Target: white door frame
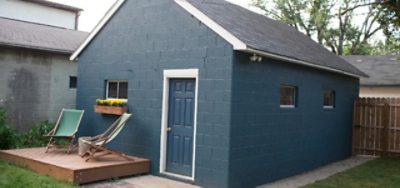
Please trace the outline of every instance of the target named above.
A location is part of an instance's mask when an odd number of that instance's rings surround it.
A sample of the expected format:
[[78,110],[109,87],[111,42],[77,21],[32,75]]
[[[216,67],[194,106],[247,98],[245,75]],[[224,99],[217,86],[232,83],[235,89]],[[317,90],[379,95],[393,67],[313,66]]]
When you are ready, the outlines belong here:
[[[164,70],[163,75],[163,90],[162,109],[161,128],[160,151],[160,173],[188,180],[194,181],[195,177],[195,167],[196,145],[196,141],[197,119],[198,93],[198,81],[199,83],[198,75],[199,69],[173,69],[171,70]],[[169,83],[170,79],[174,79],[175,78],[190,78],[195,79],[195,98],[194,104],[195,104],[194,108],[193,141],[192,173],[191,177],[186,176],[172,173],[166,171],[167,139],[168,116],[169,102]]]

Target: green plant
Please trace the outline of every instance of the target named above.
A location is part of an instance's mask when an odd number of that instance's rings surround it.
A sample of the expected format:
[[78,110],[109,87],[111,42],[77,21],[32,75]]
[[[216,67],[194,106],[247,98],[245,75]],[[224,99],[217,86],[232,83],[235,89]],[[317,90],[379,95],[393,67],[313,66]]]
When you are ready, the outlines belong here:
[[0,149],[9,149],[14,147],[16,135],[17,134],[15,130],[10,127],[7,123],[6,116],[6,111],[4,108],[0,108]]
[[117,99],[107,99],[103,100],[101,99],[97,99],[96,102],[97,105],[104,106],[115,106],[120,107],[125,105],[126,103],[126,101],[125,100]]
[[54,128],[54,124],[47,121],[45,121],[34,124],[28,132],[21,134],[18,136],[18,140],[16,146],[17,148],[36,147],[42,147],[47,145],[48,139],[42,136],[49,132]]

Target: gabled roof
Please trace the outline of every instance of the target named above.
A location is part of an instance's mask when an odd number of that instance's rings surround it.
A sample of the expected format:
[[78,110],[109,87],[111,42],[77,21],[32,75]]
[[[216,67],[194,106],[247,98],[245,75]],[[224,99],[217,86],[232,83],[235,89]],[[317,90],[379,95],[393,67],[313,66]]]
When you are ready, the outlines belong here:
[[72,54],[87,37],[88,33],[74,30],[67,29],[51,26],[15,20],[0,17],[0,46],[6,46],[17,47],[31,49],[46,51],[64,54]]
[[82,11],[83,9],[71,6],[58,3],[45,0],[20,0],[23,1],[33,3],[45,6],[54,8],[63,10],[77,13],[78,12]]
[[343,58],[362,71],[366,73],[371,77],[368,78],[361,78],[360,83],[366,86],[400,86],[400,61],[394,56],[365,56],[356,55],[352,56],[343,56]]
[[[242,51],[248,53],[252,53],[287,62],[295,63],[316,68],[344,74],[355,77],[368,77],[366,74],[360,71],[340,57],[321,46],[308,37],[289,26],[236,5],[227,2],[223,0],[175,0],[175,2],[223,38],[232,45],[234,50]],[[114,8],[106,18],[104,23],[99,24],[99,28],[95,29],[91,34],[87,41],[70,57],[74,59],[78,56],[105,24],[124,2],[123,0],[119,0],[119,5]]]

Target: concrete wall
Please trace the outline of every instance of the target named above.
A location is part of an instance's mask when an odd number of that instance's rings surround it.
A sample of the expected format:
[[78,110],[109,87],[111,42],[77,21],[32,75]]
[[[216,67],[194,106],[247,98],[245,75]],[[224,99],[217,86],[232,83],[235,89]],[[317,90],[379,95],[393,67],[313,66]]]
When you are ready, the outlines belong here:
[[[229,187],[251,187],[306,171],[328,163],[343,159],[351,155],[352,106],[354,100],[358,95],[358,89],[359,83],[358,79],[353,78],[339,74],[322,71],[306,67],[264,58],[263,62],[249,62],[250,55],[236,52],[233,71],[232,112],[231,118],[230,165]],[[297,99],[297,107],[293,109],[286,109],[280,108],[280,88],[281,84],[297,86],[298,90]],[[323,109],[323,91],[327,89],[335,90],[335,109]]]
[[399,98],[400,96],[400,87],[396,86],[361,86],[360,89],[360,97],[387,98],[389,97],[394,98]]
[[62,55],[57,55],[41,52],[18,49],[10,49],[2,47],[0,49],[0,106],[4,106],[8,113],[9,120],[14,127],[21,131],[25,131],[34,123],[45,120],[55,121],[62,107],[69,108],[74,108],[75,102],[76,89],[69,89],[69,76],[76,76],[77,69],[77,65],[68,61],[68,56]]
[[232,47],[225,41],[180,7],[171,0],[128,0],[89,46],[85,50],[79,58],[78,68],[79,82],[78,80],[77,107],[86,110],[79,134],[84,135],[93,135],[103,132],[117,117],[97,114],[92,111],[96,99],[105,97],[105,80],[128,80],[128,107],[133,116],[123,131],[109,147],[129,154],[147,158],[151,160],[151,173],[159,176],[161,115],[163,80],[163,69],[182,69],[195,68],[199,69],[199,95],[197,128],[195,183],[207,187],[218,187],[222,188],[228,186],[228,167],[230,112],[231,80],[232,66]]
[[21,20],[55,26],[72,29],[75,29],[76,15],[75,13],[67,11],[45,6],[27,2],[16,0],[0,0],[0,17],[12,18],[13,19]]

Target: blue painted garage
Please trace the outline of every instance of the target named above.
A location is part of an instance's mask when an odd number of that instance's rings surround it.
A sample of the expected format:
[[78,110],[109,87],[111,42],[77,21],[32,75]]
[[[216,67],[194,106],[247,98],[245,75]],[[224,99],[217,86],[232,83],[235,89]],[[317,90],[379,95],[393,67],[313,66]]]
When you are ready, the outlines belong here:
[[78,61],[77,108],[86,110],[79,135],[95,135],[105,130],[117,117],[93,112],[95,100],[101,98],[126,99],[129,111],[133,116],[123,131],[109,148],[151,160],[151,174],[181,180],[205,187],[252,187],[303,172],[351,156],[351,146],[352,102],[358,96],[359,78],[366,75],[342,59],[289,26],[221,0],[143,0],[127,1],[119,0],[112,9],[90,35],[87,40],[70,58]]

